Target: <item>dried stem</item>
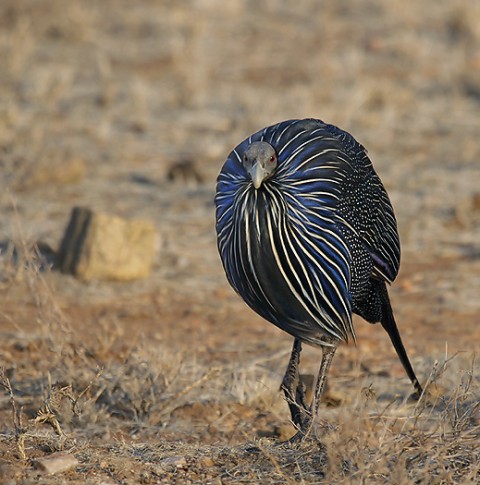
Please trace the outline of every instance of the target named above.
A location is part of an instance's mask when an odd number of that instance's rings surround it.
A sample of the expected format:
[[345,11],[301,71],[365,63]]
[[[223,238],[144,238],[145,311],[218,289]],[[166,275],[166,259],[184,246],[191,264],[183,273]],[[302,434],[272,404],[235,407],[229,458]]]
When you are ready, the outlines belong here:
[[9,379],[6,374],[4,367],[0,367],[0,386],[4,388],[8,393],[10,398],[10,402],[12,410],[12,420],[15,432],[15,438],[19,455],[22,460],[26,460],[25,445],[25,437],[26,429],[23,425],[22,420],[22,408],[18,409],[12,387]]

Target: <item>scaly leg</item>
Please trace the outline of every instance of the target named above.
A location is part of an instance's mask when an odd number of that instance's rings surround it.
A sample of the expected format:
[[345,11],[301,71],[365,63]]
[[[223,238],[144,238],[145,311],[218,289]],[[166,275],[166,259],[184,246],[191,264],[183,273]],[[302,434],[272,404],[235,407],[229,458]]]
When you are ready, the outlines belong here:
[[298,429],[302,429],[304,420],[306,419],[307,407],[305,399],[305,387],[300,378],[299,371],[300,354],[302,349],[301,341],[295,337],[290,358],[282,383],[281,388],[283,391],[290,410],[292,421]]
[[321,398],[325,388],[326,380],[329,369],[338,345],[338,341],[331,339],[327,345],[322,346],[322,359],[315,387],[314,395],[309,410],[305,415],[305,417],[299,430],[289,441],[293,443],[300,441],[308,436],[312,429],[314,421],[318,413],[318,410]]

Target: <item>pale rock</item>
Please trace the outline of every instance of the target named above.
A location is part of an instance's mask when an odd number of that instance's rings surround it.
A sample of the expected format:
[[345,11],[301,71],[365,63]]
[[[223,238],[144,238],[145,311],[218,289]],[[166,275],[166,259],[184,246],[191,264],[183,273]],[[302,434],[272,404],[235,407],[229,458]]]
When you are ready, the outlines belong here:
[[59,452],[51,455],[40,458],[35,459],[33,463],[35,467],[45,473],[50,474],[54,474],[64,472],[74,467],[79,463],[77,459],[72,454],[64,452]]
[[154,225],[150,221],[128,220],[116,216],[95,212],[87,208],[75,207],[73,211],[62,241],[58,261],[61,272],[72,274],[83,280],[112,280],[125,281],[146,278],[150,273],[158,240],[158,236]]

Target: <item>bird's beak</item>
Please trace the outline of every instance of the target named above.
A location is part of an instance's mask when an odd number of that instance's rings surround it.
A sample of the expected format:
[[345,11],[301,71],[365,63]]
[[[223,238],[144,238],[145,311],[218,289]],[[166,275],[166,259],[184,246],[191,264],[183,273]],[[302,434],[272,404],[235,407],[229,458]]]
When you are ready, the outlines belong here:
[[265,179],[267,174],[263,166],[257,161],[257,162],[253,164],[249,172],[250,175],[255,189],[258,189],[262,184]]

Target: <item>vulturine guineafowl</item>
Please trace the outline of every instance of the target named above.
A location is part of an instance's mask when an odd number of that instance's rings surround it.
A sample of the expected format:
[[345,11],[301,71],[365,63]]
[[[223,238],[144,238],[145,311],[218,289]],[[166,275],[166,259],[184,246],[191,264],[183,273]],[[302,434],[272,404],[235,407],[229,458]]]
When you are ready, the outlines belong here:
[[[392,311],[386,285],[396,279],[400,261],[400,247],[395,216],[387,193],[375,171],[364,147],[345,131],[316,119],[285,121],[257,132],[238,145],[229,155],[218,178],[216,198],[216,224],[219,252],[229,283],[255,312],[294,337],[293,349],[282,386],[289,404],[293,422],[298,428],[296,440],[308,435],[317,412],[329,367],[338,345],[342,341],[355,340],[352,312],[372,323],[381,322],[419,396],[422,388],[412,368],[401,339]],[[322,347],[322,359],[311,405],[307,407],[298,368],[302,342]]]

